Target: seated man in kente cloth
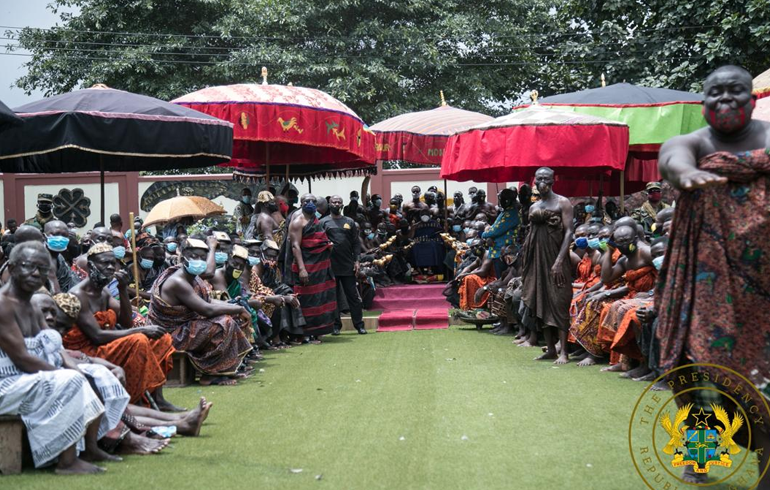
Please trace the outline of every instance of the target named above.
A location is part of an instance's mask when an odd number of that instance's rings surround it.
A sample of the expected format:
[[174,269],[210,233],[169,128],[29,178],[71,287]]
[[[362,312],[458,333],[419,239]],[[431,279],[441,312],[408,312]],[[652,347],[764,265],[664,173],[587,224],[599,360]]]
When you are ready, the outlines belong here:
[[166,269],[156,281],[153,289],[148,318],[172,334],[174,347],[186,353],[197,370],[202,373],[201,384],[234,385],[237,378],[242,377],[237,371],[244,357],[253,349],[241,328],[241,322],[251,322],[251,315],[241,306],[211,299],[211,286],[198,276],[206,271],[209,246],[201,240],[188,238],[182,246],[182,256],[180,264]]
[[[0,291],[0,415],[20,415],[25,425],[35,467],[39,468],[51,464],[58,458],[56,474],[77,474],[96,473],[104,470],[77,457],[77,444],[82,438],[98,429],[104,408],[84,376],[75,369],[63,369],[64,359],[61,354],[61,337],[57,332],[45,328],[45,319],[30,303],[32,295],[44,285],[51,267],[50,255],[44,245],[38,242],[26,242],[13,248],[9,258],[10,280]],[[97,453],[86,454],[100,460]],[[75,367],[68,362],[67,368]]]
[[[80,351],[89,356],[102,358],[123,368],[126,374],[126,389],[131,396],[131,403],[141,404],[148,391],[162,410],[175,411],[180,410],[164,399],[162,390],[167,374],[173,366],[172,355],[174,351],[171,338],[159,326],[145,326],[133,328],[133,313],[128,293],[129,276],[125,271],[119,270],[112,246],[104,242],[99,242],[91,247],[87,255],[88,277],[69,291],[81,301],[81,308],[77,324],[64,335],[64,345],[67,349]],[[107,286],[113,278],[117,279],[120,302],[112,297]]]
[[313,194],[304,194],[301,199],[302,209],[293,215],[289,227],[289,236],[291,251],[291,264],[292,282],[301,306],[306,324],[303,328],[305,336],[312,337],[311,343],[320,343],[320,337],[333,332],[337,306],[336,293],[336,281],[331,268],[331,242],[315,214],[316,210],[316,200]]
[[[682,191],[678,200],[668,250],[655,300],[659,321],[656,336],[660,356],[659,367],[664,371],[689,362],[717,364],[735,370],[759,386],[766,386],[770,377],[770,334],[768,329],[770,314],[770,217],[770,123],[751,118],[756,99],[752,95],[752,77],[745,69],[734,66],[723,66],[709,75],[704,84],[704,115],[709,127],[667,141],[660,150],[659,170],[667,181]],[[769,424],[758,424],[753,417],[747,417],[753,446],[766,449],[770,443]],[[758,454],[760,473],[767,467],[770,450]],[[756,488],[770,488],[770,471]],[[698,480],[691,471],[684,476],[691,481]]]

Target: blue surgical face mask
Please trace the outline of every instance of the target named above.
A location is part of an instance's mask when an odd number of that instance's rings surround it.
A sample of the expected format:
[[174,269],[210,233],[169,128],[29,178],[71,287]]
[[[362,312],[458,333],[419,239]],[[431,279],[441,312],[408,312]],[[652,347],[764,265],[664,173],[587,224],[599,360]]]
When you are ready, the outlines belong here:
[[598,250],[600,245],[600,240],[597,238],[592,238],[588,239],[588,247],[594,250]]
[[143,258],[140,260],[140,264],[139,264],[142,268],[147,270],[152,268],[154,263],[154,261],[150,259]]
[[185,268],[188,273],[192,275],[197,276],[205,272],[207,267],[207,264],[205,260],[187,259],[187,263],[185,264]]
[[654,266],[658,271],[661,270],[665,257],[664,255],[657,257],[652,260]]
[[585,208],[585,212],[588,213],[593,213],[595,209],[595,206],[593,205],[586,205]]
[[178,245],[177,243],[168,243],[167,245],[166,243],[166,248],[169,253],[173,253],[177,251]]
[[316,211],[315,214],[316,218],[319,219],[323,216],[322,215],[319,211]]
[[307,201],[302,207],[302,211],[307,214],[312,215],[316,213],[317,209],[316,203],[312,201]]
[[261,263],[261,259],[257,257],[249,256],[248,259],[249,266],[253,267]]
[[242,202],[245,204],[250,204],[251,200],[251,197],[249,196],[243,196],[242,198]]
[[581,249],[586,249],[588,246],[588,242],[587,238],[583,237],[578,237],[580,238],[575,239],[575,244],[576,248]]
[[374,233],[370,233],[366,235],[368,240],[373,240],[375,236]]
[[47,239],[47,245],[50,250],[56,252],[62,252],[66,250],[69,244],[69,238],[60,236],[48,236]]
[[228,256],[226,253],[222,252],[216,252],[215,255],[215,261],[217,265],[221,265],[227,262]]
[[131,229],[130,229],[126,231],[124,235],[126,239],[130,239],[131,235]]
[[463,231],[466,235],[467,234],[472,230],[469,228],[464,228]]
[[374,201],[374,205],[378,208],[381,207],[382,203],[382,200],[379,199]]
[[466,244],[471,245],[471,244],[474,240],[473,238],[469,238],[466,240]]
[[121,260],[125,257],[126,252],[126,248],[122,246],[118,246],[113,248],[113,252],[116,259]]
[[459,233],[462,229],[461,225],[453,225],[452,229],[453,229],[454,232]]

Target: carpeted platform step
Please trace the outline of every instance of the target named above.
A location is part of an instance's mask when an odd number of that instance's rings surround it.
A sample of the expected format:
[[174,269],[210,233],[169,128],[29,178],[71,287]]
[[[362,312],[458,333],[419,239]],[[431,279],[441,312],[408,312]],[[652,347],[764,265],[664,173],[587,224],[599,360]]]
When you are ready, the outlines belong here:
[[442,329],[447,329],[449,325],[448,316],[448,308],[421,308],[416,311],[414,328],[417,330]]
[[396,310],[386,311],[379,317],[377,332],[402,331],[413,329],[414,321],[414,309],[394,309]]
[[385,311],[389,311],[397,309],[417,309],[421,307],[438,308],[449,307],[449,304],[441,293],[445,289],[445,284],[435,284],[431,285],[405,285],[380,288],[376,291],[372,305],[372,309],[380,309]]

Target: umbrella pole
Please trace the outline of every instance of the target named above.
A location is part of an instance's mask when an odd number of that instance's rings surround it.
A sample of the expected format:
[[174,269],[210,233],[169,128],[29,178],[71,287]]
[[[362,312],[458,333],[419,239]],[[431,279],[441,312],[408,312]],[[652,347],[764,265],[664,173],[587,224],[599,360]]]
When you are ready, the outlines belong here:
[[[448,208],[447,204],[448,198],[447,189],[448,189],[447,185],[447,181],[445,178],[444,181],[444,232],[448,232]],[[443,98],[443,91],[442,93],[442,100]]]
[[131,245],[133,261],[133,268],[135,291],[135,304],[138,308],[140,303],[139,286],[139,272],[137,259],[136,236],[136,231],[134,221],[134,213],[130,212],[129,216],[131,233]]
[[100,171],[100,188],[101,210],[101,220],[103,227],[105,224],[105,177],[103,156],[100,155],[99,159]]
[[266,185],[265,190],[269,190],[270,184],[270,160],[269,143],[266,143],[265,155],[266,171]]
[[625,214],[625,204],[624,200],[625,196],[624,180],[625,174],[625,170],[620,171],[620,208],[621,214]]

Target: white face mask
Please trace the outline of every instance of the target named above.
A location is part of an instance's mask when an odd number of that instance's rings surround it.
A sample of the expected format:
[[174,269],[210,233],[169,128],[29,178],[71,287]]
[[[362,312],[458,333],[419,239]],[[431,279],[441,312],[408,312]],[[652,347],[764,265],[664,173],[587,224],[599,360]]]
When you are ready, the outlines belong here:
[[423,215],[419,218],[424,222],[428,222],[430,220],[430,216],[426,215]]

